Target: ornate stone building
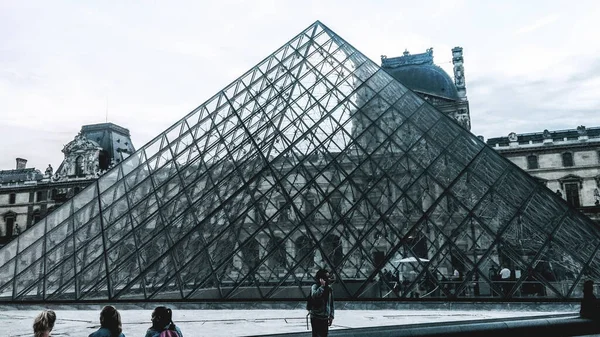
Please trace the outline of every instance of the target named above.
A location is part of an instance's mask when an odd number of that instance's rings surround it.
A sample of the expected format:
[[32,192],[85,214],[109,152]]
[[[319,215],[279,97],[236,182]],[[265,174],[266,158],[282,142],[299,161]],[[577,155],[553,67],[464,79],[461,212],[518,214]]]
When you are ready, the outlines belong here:
[[463,60],[463,47],[452,48],[454,80],[440,67],[433,63],[433,49],[429,48],[425,53],[417,54],[411,54],[406,50],[402,56],[390,58],[384,55],[381,58],[381,67],[387,71],[396,79],[433,105],[439,110],[454,118],[467,130],[471,130],[471,125],[468,100],[466,94],[466,89]]
[[46,168],[44,173],[34,168],[26,168],[27,159],[17,158],[16,169],[0,171],[0,245],[8,242],[74,196],[81,190],[93,182],[108,169],[122,160],[135,151],[130,138],[129,130],[111,123],[104,123],[83,126],[79,134],[70,142],[63,147],[64,160],[55,172],[51,165]]
[[488,139],[486,143],[512,162],[527,172],[575,207],[597,222],[600,222],[600,127],[587,128],[584,126],[580,126],[575,129],[552,131],[546,130],[542,132],[519,134],[512,132],[507,136]]

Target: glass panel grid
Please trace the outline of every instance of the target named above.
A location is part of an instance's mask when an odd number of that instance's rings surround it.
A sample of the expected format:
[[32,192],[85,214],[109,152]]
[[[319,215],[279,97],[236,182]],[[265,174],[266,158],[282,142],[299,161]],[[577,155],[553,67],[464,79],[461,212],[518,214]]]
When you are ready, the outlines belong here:
[[[304,299],[316,268],[327,267],[338,279],[336,297],[355,299],[426,297],[445,299],[537,296],[563,298],[581,294],[577,290],[585,275],[600,275],[600,262],[596,256],[600,241],[598,228],[501,156],[386,73],[321,23],[316,22],[230,85],[184,117],[57,210],[0,251],[0,300],[19,301],[109,300],[288,299]],[[510,281],[496,280],[501,268],[511,269]]]

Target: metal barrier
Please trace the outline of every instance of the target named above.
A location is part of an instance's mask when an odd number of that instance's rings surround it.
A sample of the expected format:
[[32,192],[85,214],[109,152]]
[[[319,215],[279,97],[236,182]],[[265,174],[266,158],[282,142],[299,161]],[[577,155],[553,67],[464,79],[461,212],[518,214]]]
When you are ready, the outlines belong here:
[[[337,330],[330,330],[329,336],[334,337],[403,337],[450,336],[489,337],[500,336],[521,337],[538,336],[551,337],[578,336],[600,334],[600,322],[581,318],[575,314],[571,313],[563,315],[551,315],[532,318],[498,319],[491,319],[471,321],[464,321],[403,325],[372,327]],[[311,331],[306,332],[268,335],[268,337],[298,337],[311,336]]]

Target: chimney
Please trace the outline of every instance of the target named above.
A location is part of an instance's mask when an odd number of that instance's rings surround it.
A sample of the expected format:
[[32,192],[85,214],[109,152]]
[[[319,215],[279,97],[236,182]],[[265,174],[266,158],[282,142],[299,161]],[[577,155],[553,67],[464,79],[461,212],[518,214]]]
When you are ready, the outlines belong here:
[[26,167],[27,159],[21,158],[16,158],[16,169],[25,169]]

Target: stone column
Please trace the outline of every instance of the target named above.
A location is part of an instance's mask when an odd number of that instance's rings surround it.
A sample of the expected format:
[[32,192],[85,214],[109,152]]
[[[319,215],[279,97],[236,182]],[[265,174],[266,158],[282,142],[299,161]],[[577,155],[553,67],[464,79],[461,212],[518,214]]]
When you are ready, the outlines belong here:
[[466,88],[464,72],[463,59],[463,51],[462,47],[456,47],[452,49],[453,58],[452,61],[454,66],[453,71],[454,69],[454,74],[455,82],[459,98],[462,100],[466,100]]

